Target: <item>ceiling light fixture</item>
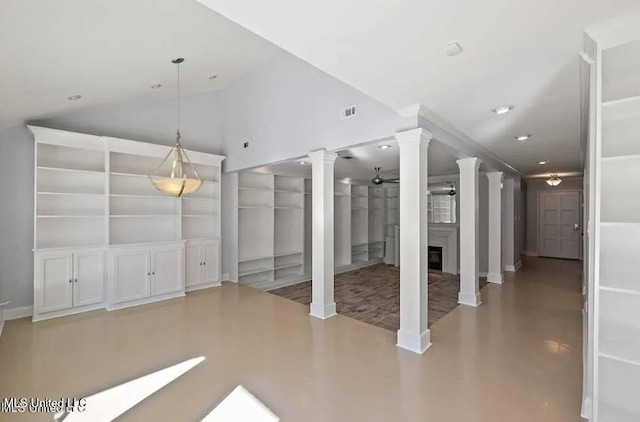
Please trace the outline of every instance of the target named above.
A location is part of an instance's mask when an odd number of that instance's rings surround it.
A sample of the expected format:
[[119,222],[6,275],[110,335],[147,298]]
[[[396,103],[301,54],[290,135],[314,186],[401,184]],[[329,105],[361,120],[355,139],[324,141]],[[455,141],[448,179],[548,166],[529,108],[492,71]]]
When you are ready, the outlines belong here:
[[447,56],[451,57],[459,55],[463,50],[460,44],[456,42],[452,42],[444,46],[444,49]]
[[158,89],[162,87],[162,84],[155,84],[150,87],[153,89]]
[[548,163],[548,161],[546,160],[540,160],[542,161],[538,161],[537,164],[542,165],[544,165]]
[[83,97],[80,95],[72,95],[74,96],[70,96],[69,95],[68,100],[73,101],[75,101],[80,99]]
[[517,140],[517,141],[522,142],[527,140],[531,138],[532,136],[531,134],[527,134],[525,135],[521,135],[513,137]]
[[217,75],[213,75],[209,77],[210,80],[214,80],[217,79]]
[[[176,197],[180,197],[194,193],[201,187],[202,182],[195,168],[189,159],[186,152],[182,147],[180,143],[181,138],[180,127],[180,64],[185,60],[182,58],[178,58],[171,61],[177,65],[178,93],[177,122],[176,142],[174,146],[165,157],[155,171],[149,177],[152,183],[158,190],[167,195]],[[174,160],[169,160],[172,155]]]
[[559,185],[562,181],[563,180],[559,178],[557,174],[553,174],[550,178],[546,180],[546,183],[550,186],[555,187]]
[[301,160],[298,162],[300,165],[305,165],[309,163],[307,162],[309,161]]
[[386,145],[381,145],[377,147],[380,149],[385,150],[391,148],[391,145],[385,144]]
[[501,105],[503,106],[494,107],[491,111],[496,114],[501,115],[505,114],[513,110],[516,107],[513,105]]

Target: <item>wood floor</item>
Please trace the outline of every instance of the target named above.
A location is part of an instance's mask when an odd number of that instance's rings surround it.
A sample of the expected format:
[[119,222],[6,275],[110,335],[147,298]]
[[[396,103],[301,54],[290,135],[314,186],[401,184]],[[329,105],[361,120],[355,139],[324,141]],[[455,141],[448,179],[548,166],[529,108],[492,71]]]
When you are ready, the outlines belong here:
[[[85,397],[193,357],[204,356],[204,362],[122,415],[117,421],[200,421],[232,390],[242,384],[284,421],[419,422],[576,422],[580,420],[582,355],[582,303],[579,262],[528,258],[521,270],[503,285],[489,284],[482,289],[482,304],[478,308],[459,306],[431,326],[432,347],[422,356],[396,347],[396,333],[339,314],[327,320],[312,318],[308,306],[264,292],[228,282],[221,287],[190,293],[185,298],[110,312],[100,311],[35,323],[26,318],[7,322],[0,338],[0,397]],[[51,415],[0,413],[0,421],[52,421]]]
[[[360,321],[394,331],[399,330],[399,315],[400,273],[399,268],[391,265],[379,264],[336,275],[334,287],[337,312]],[[430,326],[446,315],[458,306],[459,277],[438,272],[429,272],[428,302],[428,321]],[[271,293],[307,305],[311,303],[311,281],[269,291]],[[486,285],[486,278],[480,278],[480,289]]]

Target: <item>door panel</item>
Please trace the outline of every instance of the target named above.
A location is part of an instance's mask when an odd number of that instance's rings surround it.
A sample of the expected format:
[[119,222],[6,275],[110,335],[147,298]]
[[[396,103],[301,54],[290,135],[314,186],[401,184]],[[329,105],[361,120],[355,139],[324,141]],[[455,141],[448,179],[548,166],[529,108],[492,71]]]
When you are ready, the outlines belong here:
[[40,313],[56,311],[70,308],[73,306],[72,259],[72,253],[64,253],[44,255],[40,259],[37,277],[42,290],[40,297],[40,302],[38,312]]
[[183,263],[184,257],[184,247],[172,247],[168,248],[157,249],[152,251],[152,282],[151,291],[153,295],[158,295],[172,293],[180,291],[184,289],[184,267]]
[[103,251],[96,252],[86,252],[74,254],[74,306],[81,306],[94,304],[103,302],[104,298],[104,290]]
[[580,192],[574,191],[565,191],[563,192],[541,192],[539,203],[539,238],[540,256],[556,258],[579,259],[581,239],[580,222]]
[[187,287],[201,284],[203,280],[203,265],[202,246],[199,244],[192,244],[187,246],[185,250],[186,262],[185,264],[186,268],[186,278],[185,282]]
[[210,242],[206,242],[203,246],[204,264],[204,281],[207,283],[215,283],[220,282],[221,275],[220,274],[221,270],[220,263],[220,240],[215,240]]
[[141,299],[149,297],[150,293],[150,256],[148,250],[132,250],[130,251],[119,251],[114,253],[112,275],[113,279],[114,293],[113,303],[118,303]]

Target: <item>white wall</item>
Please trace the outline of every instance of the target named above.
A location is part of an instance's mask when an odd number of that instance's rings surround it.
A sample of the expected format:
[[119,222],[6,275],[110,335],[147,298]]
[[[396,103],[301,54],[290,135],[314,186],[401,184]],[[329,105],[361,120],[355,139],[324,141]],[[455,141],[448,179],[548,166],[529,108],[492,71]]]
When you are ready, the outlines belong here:
[[548,185],[544,179],[526,179],[526,243],[524,246],[525,253],[538,254],[538,193],[542,191],[563,190],[578,190],[582,191],[583,187],[583,177],[567,177],[562,179],[562,183],[558,187],[554,188]]
[[3,180],[3,195],[0,201],[0,302],[11,301],[7,308],[29,306],[33,304],[33,263],[32,259],[33,237],[33,205],[34,201],[33,184],[34,178],[33,155],[34,151],[32,138],[24,126],[0,130],[0,157],[2,161],[0,168],[0,180]]
[[[374,140],[392,137],[396,131],[415,127],[415,119],[404,119],[394,110],[378,102],[297,58],[287,53],[277,56],[222,92],[224,124],[223,134],[228,158],[225,163],[225,172],[258,166],[307,155],[310,151],[323,148],[336,149]],[[358,107],[356,118],[340,120],[340,109],[354,104]],[[243,142],[249,142],[249,148],[243,149]]]
[[[223,165],[226,170],[237,170],[304,155],[313,149],[346,147],[359,143],[393,136],[396,131],[410,127],[411,123],[389,108],[287,53],[281,53],[223,90],[182,97],[182,132],[184,148],[228,155]],[[0,206],[0,300],[11,300],[9,307],[28,306],[33,302],[33,265],[32,260],[33,232],[33,140],[25,126],[0,131],[0,156],[4,162],[0,171],[5,179],[18,180],[20,184],[11,186]],[[59,129],[169,145],[175,141],[176,117],[176,99],[145,99],[94,108],[30,122],[37,125]],[[339,109],[353,104],[358,106],[358,116],[348,120],[340,120]],[[222,226],[227,225],[232,212],[230,202],[222,205]],[[229,257],[226,253],[222,273],[229,273]],[[223,250],[233,250],[234,245],[223,242]],[[243,150],[240,143],[250,141],[250,148]]]

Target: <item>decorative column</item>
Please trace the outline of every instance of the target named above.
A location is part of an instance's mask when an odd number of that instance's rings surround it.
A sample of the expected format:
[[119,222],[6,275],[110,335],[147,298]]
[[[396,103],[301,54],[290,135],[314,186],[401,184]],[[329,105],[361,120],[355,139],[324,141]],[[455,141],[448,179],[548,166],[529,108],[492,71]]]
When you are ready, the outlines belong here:
[[397,346],[419,354],[424,353],[431,345],[428,324],[428,212],[427,204],[428,194],[427,149],[433,134],[421,128],[397,133],[395,137],[399,144],[400,158],[400,188],[399,197],[400,219],[400,328],[397,333]]
[[514,255],[515,245],[515,188],[513,178],[506,178],[503,182],[503,189],[502,193],[503,197],[503,208],[502,231],[503,235],[502,250],[503,265],[504,271],[511,272],[516,272]]
[[488,269],[487,282],[502,284],[503,280],[502,251],[502,194],[503,172],[492,172],[486,174],[488,181]]
[[481,296],[479,290],[479,168],[481,161],[477,158],[473,157],[457,160],[460,171],[459,196],[460,224],[460,290],[458,303],[473,306],[481,305]]
[[334,298],[334,165],[336,158],[336,154],[325,150],[310,152],[309,157],[312,167],[312,298],[310,309],[310,315],[321,319],[326,319],[336,315],[336,306]]

